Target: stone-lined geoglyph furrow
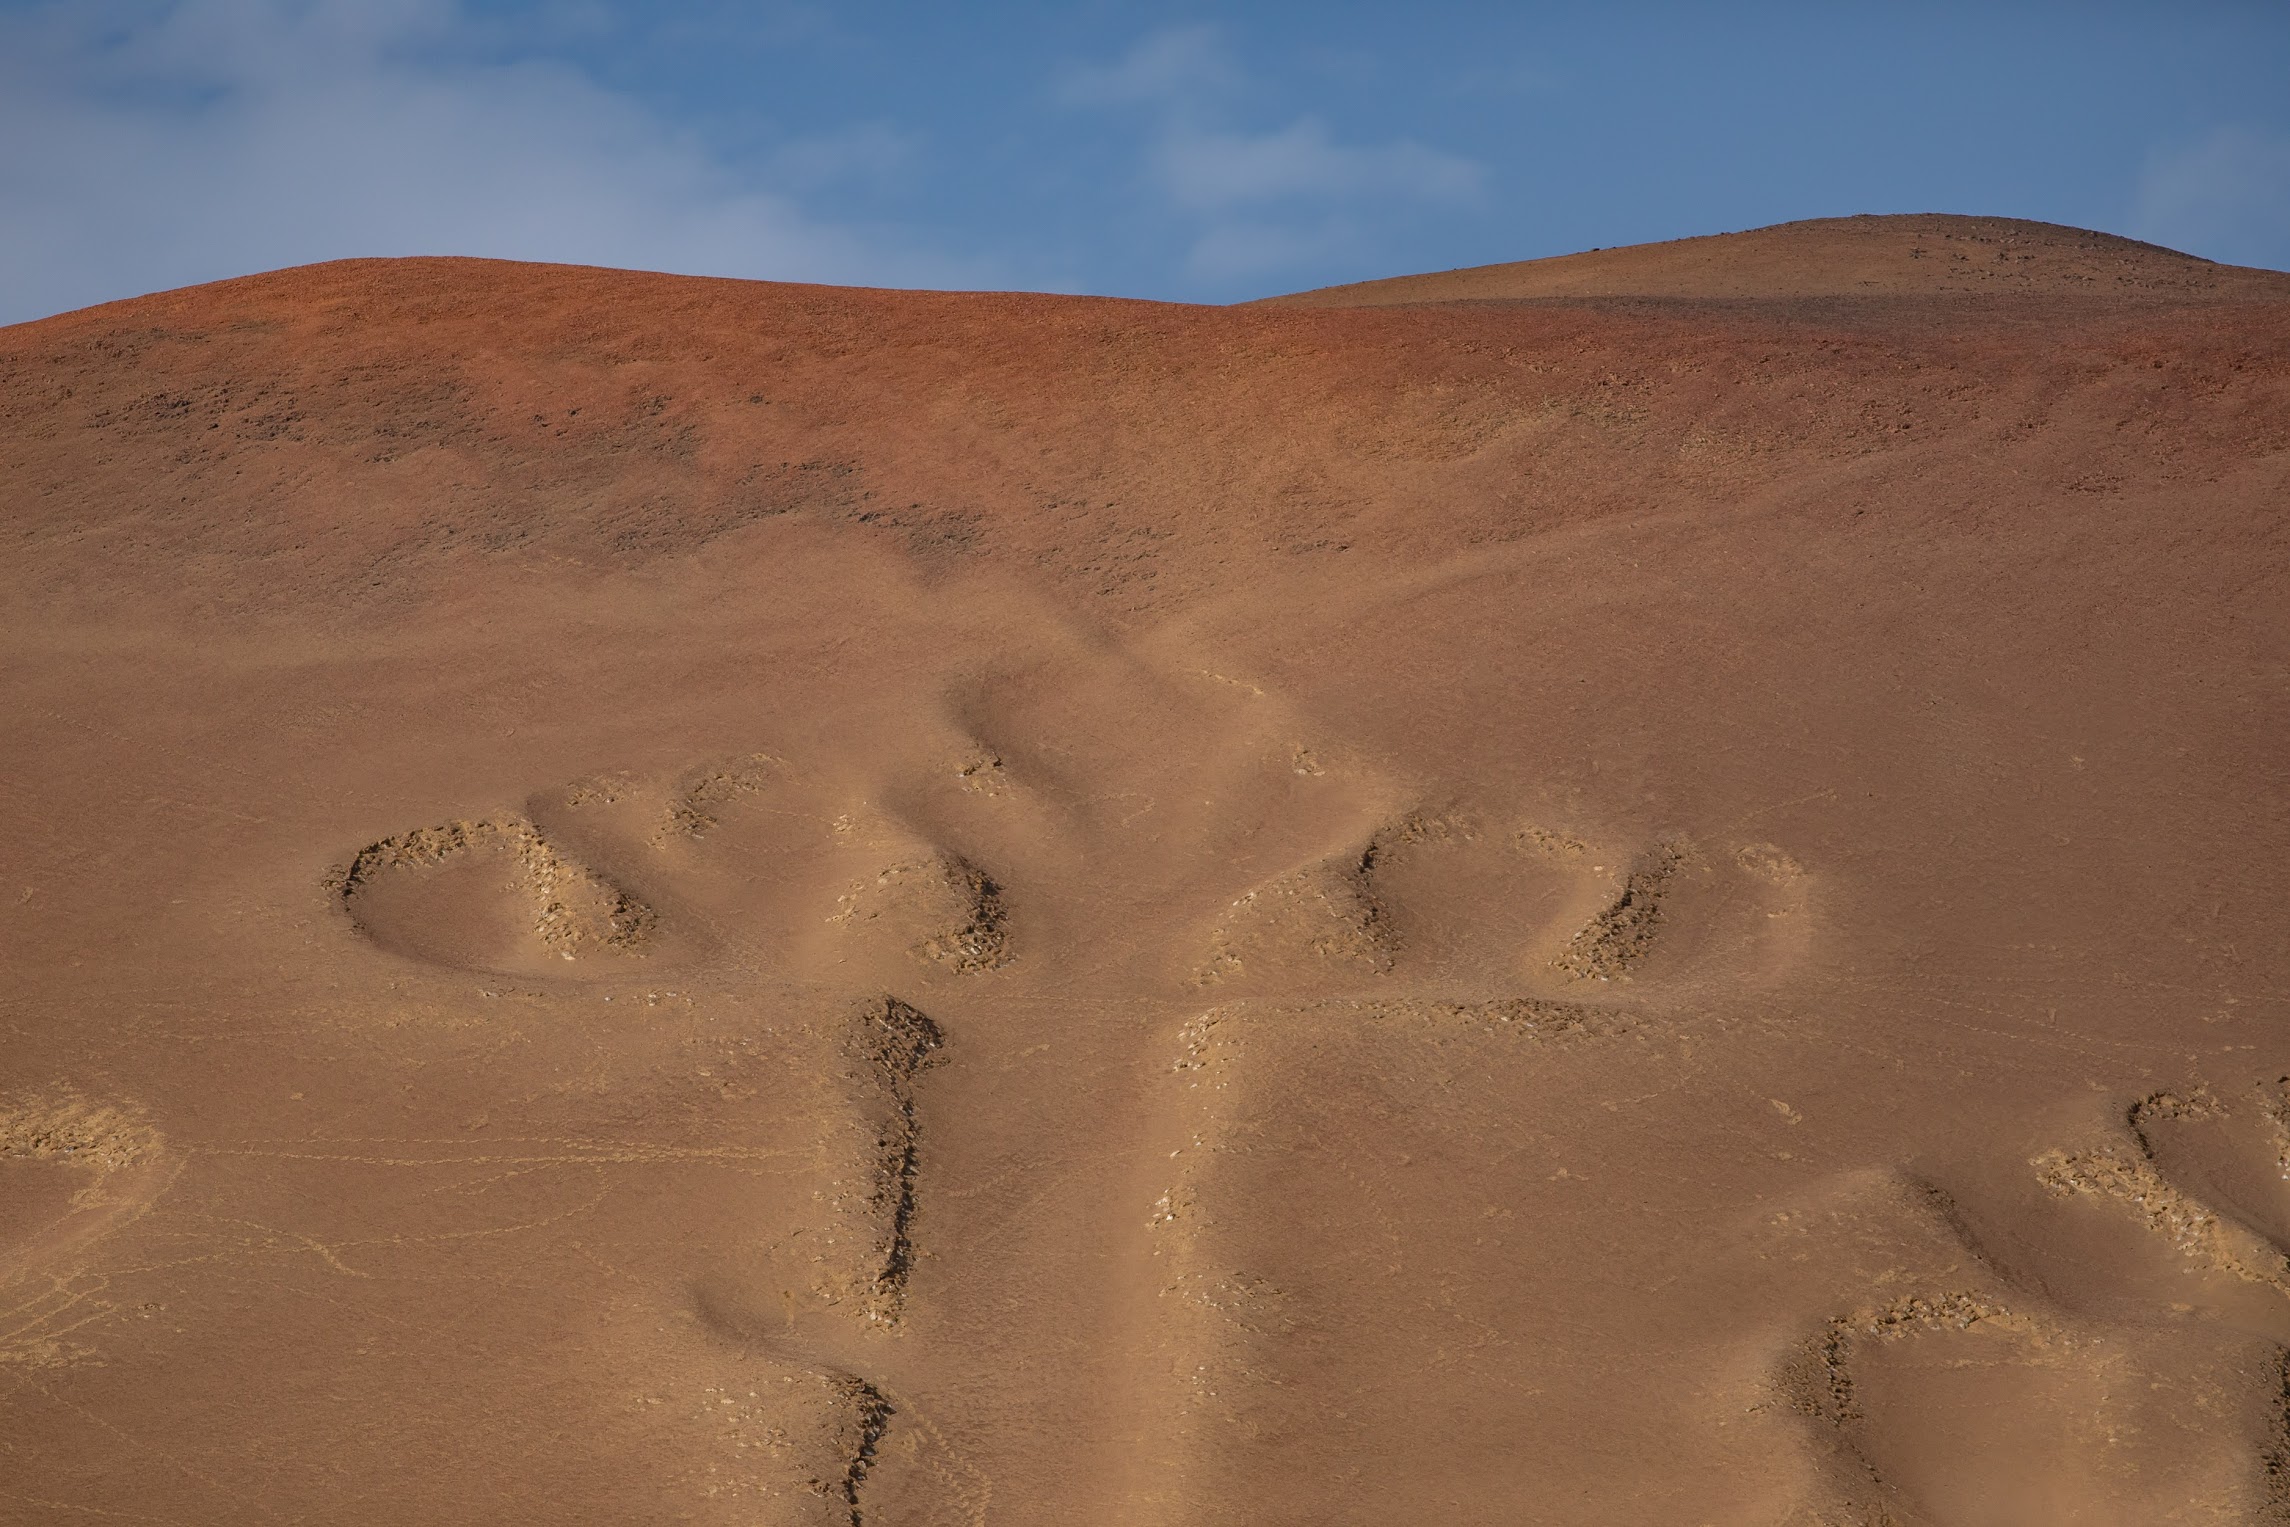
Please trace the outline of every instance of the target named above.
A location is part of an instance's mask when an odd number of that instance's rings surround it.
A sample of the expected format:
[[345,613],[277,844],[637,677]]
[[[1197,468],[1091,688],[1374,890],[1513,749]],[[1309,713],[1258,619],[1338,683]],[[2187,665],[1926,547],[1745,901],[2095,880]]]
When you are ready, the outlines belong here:
[[885,997],[868,1005],[854,1022],[849,1047],[870,1095],[868,1104],[875,1137],[865,1203],[874,1228],[860,1299],[867,1319],[879,1325],[895,1326],[903,1314],[907,1284],[914,1258],[912,1232],[917,1203],[920,1133],[915,1093],[917,1076],[935,1059],[944,1042],[938,1026],[919,1010],[895,998]]
[[1914,1335],[1963,1331],[1983,1325],[2025,1336],[2041,1335],[2040,1322],[1990,1298],[1964,1290],[1905,1296],[1886,1304],[1830,1319],[1798,1367],[1784,1376],[1797,1409],[1839,1428],[1865,1419],[1856,1401],[1853,1359],[1857,1349],[1870,1342],[1895,1342]]
[[671,829],[690,838],[702,837],[718,825],[723,808],[743,798],[763,793],[788,776],[786,763],[772,754],[760,753],[702,769],[691,775],[675,793],[667,810]]
[[119,1313],[104,1274],[86,1270],[81,1260],[90,1245],[152,1207],[174,1174],[160,1134],[134,1106],[90,1099],[66,1087],[19,1095],[0,1104],[0,1171],[65,1172],[78,1185],[55,1218],[21,1227],[21,1238],[0,1245],[0,1366],[55,1367],[85,1359],[93,1350],[73,1338]]
[[1209,957],[1198,972],[1199,983],[1210,984],[1248,972],[1251,962],[1266,954],[1306,954],[1338,966],[1348,966],[1363,975],[1380,975],[1392,969],[1396,943],[1388,917],[1370,881],[1377,847],[1372,843],[1358,854],[1323,860],[1289,872],[1244,893],[1231,903],[1212,931]]
[[21,1096],[0,1107],[0,1159],[52,1160],[87,1167],[101,1176],[141,1162],[159,1148],[159,1134],[135,1111],[117,1104],[97,1102],[67,1091]]
[[2080,1151],[2053,1149],[2032,1160],[2042,1185],[2060,1196],[2089,1195],[2123,1204],[2183,1256],[2209,1268],[2290,1295],[2290,1259],[2270,1238],[2209,1206],[2172,1183],[2157,1167],[2150,1131],[2157,1123],[2177,1119],[2207,1119],[2225,1117],[2228,1107],[2207,1089],[2198,1087],[2186,1093],[2158,1092],[2138,1101],[2126,1113],[2129,1139]]
[[1616,898],[1575,935],[1553,963],[1571,978],[1610,981],[1623,976],[1650,951],[1662,920],[1664,895],[1687,854],[1682,844],[1665,844],[1644,857],[1627,873]]
[[822,1374],[840,1416],[848,1456],[841,1478],[831,1482],[832,1495],[847,1512],[850,1527],[863,1527],[862,1490],[877,1460],[878,1450],[896,1410],[875,1386],[855,1376],[838,1372]]
[[922,930],[922,936],[909,946],[909,953],[962,974],[997,969],[1013,958],[1002,886],[980,868],[960,856],[941,850],[890,865],[845,894],[830,922],[854,926],[888,918],[901,925]]
[[512,854],[520,881],[531,893],[535,903],[533,933],[549,948],[569,957],[590,946],[631,952],[649,942],[658,920],[647,904],[558,852],[532,823],[518,816],[494,819],[460,820],[415,830],[368,845],[327,881],[358,927],[360,895],[382,875],[439,865],[460,855],[489,848]]

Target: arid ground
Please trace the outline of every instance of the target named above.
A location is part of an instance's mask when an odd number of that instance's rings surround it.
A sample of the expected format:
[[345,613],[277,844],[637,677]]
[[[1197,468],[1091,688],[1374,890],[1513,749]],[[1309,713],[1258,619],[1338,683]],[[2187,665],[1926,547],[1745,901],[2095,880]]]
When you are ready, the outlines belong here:
[[111,305],[0,331],[0,1520],[36,1524],[1321,1527],[2215,1524],[2290,1520],[2290,279],[2037,223],[1862,218],[1345,288],[1241,307],[787,286],[447,259],[333,263]]

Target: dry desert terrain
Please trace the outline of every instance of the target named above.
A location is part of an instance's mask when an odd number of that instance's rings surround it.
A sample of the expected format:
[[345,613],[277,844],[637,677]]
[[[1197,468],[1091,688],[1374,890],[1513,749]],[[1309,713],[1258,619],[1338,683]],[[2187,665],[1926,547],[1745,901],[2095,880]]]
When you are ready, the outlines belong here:
[[1845,219],[1210,307],[1054,296],[862,291],[448,259],[334,263],[117,303],[0,332],[0,1518],[26,1524],[1324,1527],[2215,1524],[2290,1522],[2290,282],[2070,228],[1939,216]]

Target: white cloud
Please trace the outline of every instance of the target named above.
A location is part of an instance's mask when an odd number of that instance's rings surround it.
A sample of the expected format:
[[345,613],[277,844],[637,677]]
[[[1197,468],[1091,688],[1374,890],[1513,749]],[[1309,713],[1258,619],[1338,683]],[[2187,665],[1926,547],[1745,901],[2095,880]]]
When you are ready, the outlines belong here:
[[2151,154],[2139,183],[2133,226],[2139,237],[2214,259],[2290,269],[2290,138],[2239,128],[2223,128],[2193,146]]
[[1478,200],[1485,186],[1484,166],[1404,138],[1374,143],[1340,143],[1318,116],[1300,116],[1276,128],[1252,130],[1234,125],[1230,117],[1249,97],[1248,82],[1214,27],[1192,26],[1150,33],[1110,67],[1070,70],[1059,83],[1057,97],[1068,106],[1141,108],[1149,124],[1142,150],[1141,179],[1170,209],[1193,224],[1186,270],[1195,278],[1215,285],[1297,269],[1359,247],[1363,212],[1395,203],[1460,205]]
[[1151,155],[1156,176],[1178,206],[1210,212],[1245,205],[1302,198],[1345,199],[1380,196],[1439,201],[1468,200],[1480,191],[1484,172],[1476,163],[1404,140],[1380,145],[1350,146],[1334,143],[1320,120],[1305,117],[1277,131],[1255,134],[1205,130],[1173,123]]
[[1119,61],[1107,67],[1080,66],[1067,69],[1055,92],[1061,104],[1095,106],[1180,102],[1200,94],[1232,88],[1241,78],[1216,28],[1205,24],[1162,29],[1138,41]]
[[[543,60],[481,62],[461,46],[474,28],[455,0],[182,0],[159,11],[80,4],[0,20],[0,322],[133,293],[307,261],[355,255],[451,253],[800,280],[934,285],[983,274],[808,215],[790,198],[723,163],[705,145],[564,64]],[[902,149],[895,137],[863,132],[848,142],[818,141],[788,149],[792,178],[809,183],[881,163]]]

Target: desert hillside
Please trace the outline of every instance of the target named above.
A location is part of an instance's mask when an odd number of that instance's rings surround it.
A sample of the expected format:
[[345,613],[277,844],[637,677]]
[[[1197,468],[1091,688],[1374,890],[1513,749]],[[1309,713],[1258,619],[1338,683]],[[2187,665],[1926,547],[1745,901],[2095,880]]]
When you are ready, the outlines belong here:
[[1619,298],[1686,300],[1799,300],[1842,297],[2047,296],[2126,301],[2290,300],[2290,274],[2223,265],[2112,235],[2025,220],[1947,215],[1892,215],[1812,220],[1750,231],[1358,283],[1268,300],[1286,306],[1373,306],[1435,302]]
[[788,286],[462,260],[343,262],[168,293],[0,330],[0,715],[0,1521],[391,1524],[1789,1524],[2259,1523],[2290,1514],[2290,279],[2043,224],[1855,218],[1346,288],[1240,307]]

